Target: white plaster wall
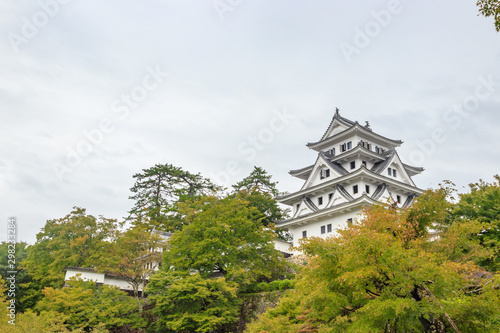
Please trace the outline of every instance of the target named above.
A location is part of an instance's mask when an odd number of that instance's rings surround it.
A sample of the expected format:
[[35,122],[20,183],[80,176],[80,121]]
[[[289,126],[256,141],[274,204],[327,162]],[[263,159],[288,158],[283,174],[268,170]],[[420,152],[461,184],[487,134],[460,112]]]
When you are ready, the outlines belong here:
[[[132,285],[127,282],[127,281],[110,277],[105,277],[104,284],[115,286],[119,287],[120,289],[125,290],[133,291],[133,289]],[[139,289],[139,291],[142,291],[142,287],[140,284]]]
[[[325,238],[335,234],[336,229],[344,229],[347,225],[347,219],[352,218],[354,222],[359,216],[360,211],[357,210],[338,215],[325,219],[313,222],[311,222],[307,225],[291,226],[287,227],[293,236],[293,245],[295,246],[299,244],[298,242],[302,237],[302,232],[307,230],[307,237],[320,237]],[[321,234],[321,226],[325,226],[325,230],[328,224],[332,224],[332,232],[323,234]]]

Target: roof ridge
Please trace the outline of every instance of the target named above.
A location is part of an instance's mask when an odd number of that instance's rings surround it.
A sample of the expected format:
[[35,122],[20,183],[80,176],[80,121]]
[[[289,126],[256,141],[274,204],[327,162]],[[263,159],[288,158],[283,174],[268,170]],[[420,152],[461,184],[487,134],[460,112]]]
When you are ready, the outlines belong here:
[[318,211],[319,209],[312,201],[309,197],[305,196],[304,196],[303,200],[308,208],[309,208],[313,211]]
[[344,187],[340,185],[336,185],[335,187],[339,192],[346,200],[351,201],[355,199],[346,191]]
[[378,186],[371,197],[374,200],[378,201],[383,192],[387,187],[388,186],[384,183],[382,183],[382,184]]

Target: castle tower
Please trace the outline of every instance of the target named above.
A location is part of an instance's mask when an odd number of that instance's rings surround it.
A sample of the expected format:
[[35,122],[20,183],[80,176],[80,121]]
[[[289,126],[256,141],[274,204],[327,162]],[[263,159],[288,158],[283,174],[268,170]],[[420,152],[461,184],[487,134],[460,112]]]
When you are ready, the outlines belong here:
[[390,203],[400,208],[408,207],[423,190],[416,187],[411,177],[422,172],[423,168],[411,166],[403,163],[395,150],[404,142],[397,140],[393,140],[372,131],[367,121],[365,126],[340,116],[338,108],[327,129],[319,141],[307,144],[307,147],[318,152],[317,158],[313,165],[288,172],[293,176],[305,180],[302,188],[296,192],[276,197],[278,202],[290,206],[292,210],[292,217],[278,223],[276,227],[289,229],[293,236],[293,244],[297,245],[300,238],[313,236],[326,237],[333,234],[336,229],[346,227],[361,211],[362,207],[370,206],[378,202],[385,204]]

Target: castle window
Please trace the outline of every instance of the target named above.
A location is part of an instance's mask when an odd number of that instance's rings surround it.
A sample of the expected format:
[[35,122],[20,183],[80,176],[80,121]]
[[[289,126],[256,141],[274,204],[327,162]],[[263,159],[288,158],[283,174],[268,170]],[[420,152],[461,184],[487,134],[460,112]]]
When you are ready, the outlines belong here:
[[330,154],[333,156],[335,156],[335,148],[331,148],[330,150]]
[[333,193],[330,193],[329,196],[329,200],[331,200],[333,196]]
[[397,202],[400,203],[401,203],[401,196],[399,195],[397,195]]
[[365,185],[365,191],[368,195],[370,192],[370,186],[369,185]]
[[326,178],[330,176],[330,170],[328,169],[322,169],[324,170],[320,170],[320,179],[322,179]]
[[358,193],[358,185],[354,185],[353,188],[353,193],[356,194]]
[[371,144],[362,140],[360,141],[360,145],[369,150],[371,150]]
[[388,170],[388,175],[391,176],[392,174],[392,169],[390,168],[386,169]]
[[348,218],[347,221],[349,225],[352,225],[353,221],[353,219],[352,218]]
[[323,197],[319,197],[318,200],[318,205],[322,205],[323,203]]
[[303,231],[302,233],[302,237],[305,238],[307,237],[307,231]]
[[350,167],[351,169],[355,169],[355,161],[351,161],[353,162],[350,162]]
[[327,231],[328,233],[332,232],[332,224],[328,224],[327,227]]
[[361,165],[366,168],[367,166],[367,165],[366,161],[362,161]]
[[375,149],[376,153],[382,154],[384,150],[382,149],[384,148],[378,147],[376,145]]
[[340,150],[341,152],[345,152],[346,150],[346,144],[345,143],[341,145],[340,146]]
[[352,148],[352,141],[348,141],[350,142],[347,142],[347,150],[353,149]]
[[300,204],[297,204],[296,207],[297,212],[299,210]]
[[326,233],[326,229],[325,226],[321,226],[321,234],[325,234]]
[[394,169],[392,170],[393,176],[394,177],[396,177],[396,169]]

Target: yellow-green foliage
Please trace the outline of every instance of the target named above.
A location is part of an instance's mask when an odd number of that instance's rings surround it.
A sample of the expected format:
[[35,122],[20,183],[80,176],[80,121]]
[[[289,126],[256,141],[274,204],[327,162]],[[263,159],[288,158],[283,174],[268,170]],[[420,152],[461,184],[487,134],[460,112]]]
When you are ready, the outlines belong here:
[[129,325],[133,327],[140,327],[144,325],[144,320],[139,316],[140,306],[140,301],[128,295],[114,286],[103,285],[96,289],[94,282],[87,282],[80,280],[73,279],[68,282],[69,287],[61,289],[45,288],[43,291],[45,297],[37,304],[36,309],[43,315],[47,315],[56,318],[61,318],[67,328],[71,330],[80,329],[88,330],[97,327],[102,323],[107,328],[120,327],[125,325]]
[[[310,256],[309,265],[303,268],[293,290],[288,291],[277,308],[270,310],[248,328],[248,332],[417,332],[439,326],[451,330],[454,324],[463,332],[500,332],[500,280],[498,275],[494,276],[472,262],[481,251],[474,252],[478,247],[473,238],[467,243],[456,235],[456,228],[464,222],[451,219],[450,205],[443,201],[447,197],[436,192],[426,193],[414,207],[406,211],[398,211],[375,206],[365,212],[366,216],[359,224],[350,227],[327,239],[311,238],[302,244],[301,249]],[[442,225],[441,237],[433,239],[420,224],[427,226]],[[462,251],[465,244],[472,252]]]

